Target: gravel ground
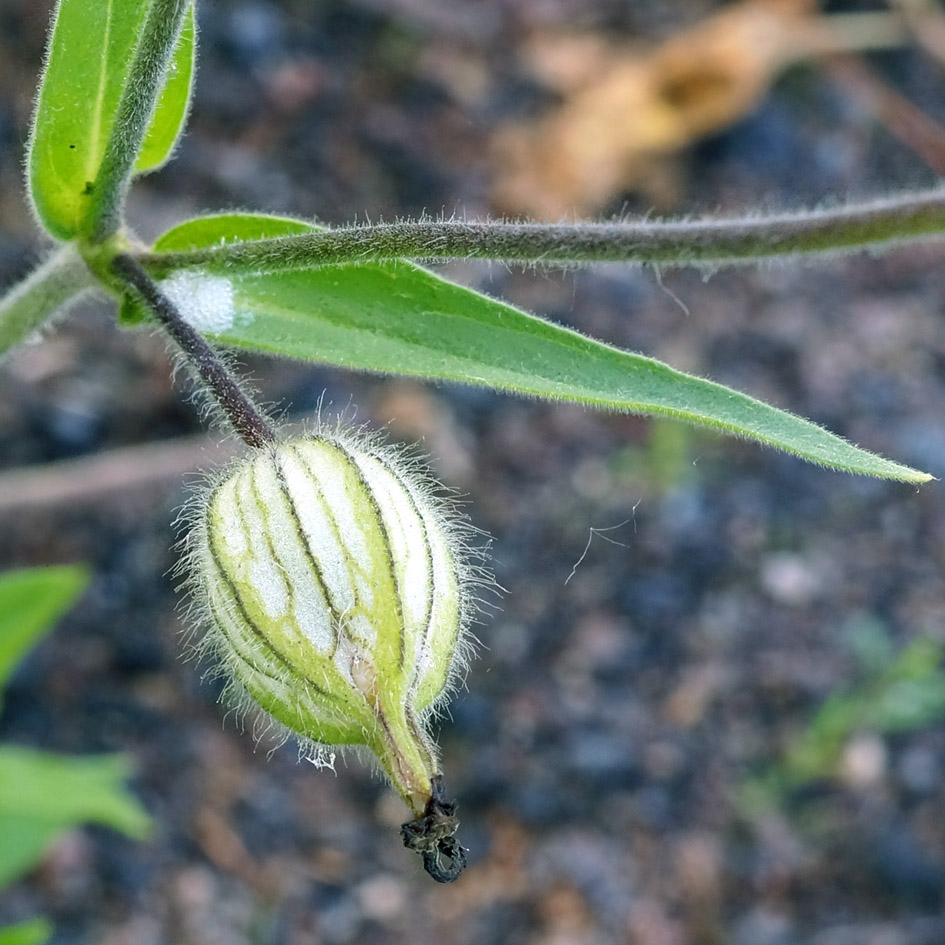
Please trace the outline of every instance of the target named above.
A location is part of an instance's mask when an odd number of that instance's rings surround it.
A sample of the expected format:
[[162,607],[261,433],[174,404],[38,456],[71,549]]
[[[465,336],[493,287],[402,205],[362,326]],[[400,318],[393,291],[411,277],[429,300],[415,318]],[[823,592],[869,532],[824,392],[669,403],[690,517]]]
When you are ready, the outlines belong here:
[[[443,479],[469,495],[474,523],[494,536],[496,578],[508,590],[497,613],[476,631],[482,647],[439,732],[450,792],[459,798],[471,867],[454,887],[435,887],[399,844],[400,802],[354,758],[325,773],[250,737],[217,703],[218,690],[184,654],[172,578],[175,513],[197,468],[210,468],[223,450],[173,383],[164,343],[147,333],[118,332],[107,309],[92,306],[0,368],[0,567],[85,560],[95,568],[92,590],[15,677],[0,725],[0,738],[74,753],[126,750],[136,761],[135,789],[159,823],[154,841],[142,845],[94,828],[69,834],[34,874],[0,896],[0,922],[42,913],[56,921],[55,945],[242,945],[248,943],[551,945],[940,945],[945,935],[945,727],[929,726],[882,737],[860,732],[845,748],[841,777],[808,785],[761,812],[741,802],[745,780],[772,766],[826,698],[859,678],[852,640],[868,621],[899,647],[920,634],[945,643],[945,506],[938,482],[920,489],[843,477],[750,445],[673,426],[460,389],[250,358],[247,364],[265,398],[301,420],[324,398],[410,441],[421,439]],[[579,28],[654,40],[715,4],[553,0],[343,2],[201,0],[202,58],[190,130],[176,161],[137,189],[130,216],[144,236],[205,209],[251,207],[339,221],[445,211],[490,212],[489,136],[500,123],[541,112],[550,96],[525,66],[519,48],[536,28]],[[938,244],[872,257],[703,275],[602,267],[589,272],[540,274],[455,265],[454,277],[618,345],[651,354],[807,415],[860,444],[945,478],[945,273]],[[664,212],[790,206],[931,183],[934,175],[823,67],[793,69],[749,118],[670,161],[675,195]],[[23,274],[40,252],[21,193],[21,160],[49,3],[4,0],[0,8],[0,282]],[[870,60],[892,84],[936,119],[944,119],[939,68],[907,48]],[[644,189],[615,196],[612,209],[647,210],[655,198]],[[103,467],[120,485],[103,491]]]

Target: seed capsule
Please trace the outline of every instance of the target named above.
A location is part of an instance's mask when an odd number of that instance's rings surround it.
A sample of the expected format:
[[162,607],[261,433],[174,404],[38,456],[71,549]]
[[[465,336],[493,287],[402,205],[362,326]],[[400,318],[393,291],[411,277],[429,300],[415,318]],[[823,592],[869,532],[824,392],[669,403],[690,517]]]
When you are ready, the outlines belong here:
[[[199,573],[198,591],[212,626],[212,643],[235,682],[274,719],[306,741],[322,746],[367,746],[375,755],[416,818],[403,830],[404,844],[422,854],[427,871],[442,881],[454,880],[464,865],[463,851],[453,837],[457,825],[453,805],[444,799],[435,748],[423,724],[452,677],[468,612],[469,569],[463,564],[462,526],[431,493],[429,480],[377,443],[334,431],[305,436],[254,452],[212,490],[195,532],[191,557]],[[452,862],[443,868],[441,855]]]

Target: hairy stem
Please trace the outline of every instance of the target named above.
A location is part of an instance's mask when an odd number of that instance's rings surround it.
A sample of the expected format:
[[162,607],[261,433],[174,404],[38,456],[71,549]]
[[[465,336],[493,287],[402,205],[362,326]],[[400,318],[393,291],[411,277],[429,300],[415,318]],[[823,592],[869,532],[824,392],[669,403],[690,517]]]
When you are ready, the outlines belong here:
[[945,234],[945,188],[840,208],[747,218],[562,224],[437,221],[423,221],[340,228],[287,237],[251,241],[186,252],[139,254],[138,259],[150,272],[160,275],[190,266],[219,272],[235,266],[261,273],[400,258],[434,260],[473,258],[528,264],[549,265],[611,261],[679,265],[743,263],[779,257],[848,252],[886,244],[906,243]]
[[20,342],[49,319],[96,285],[97,281],[74,247],[66,247],[58,251],[0,299],[0,356]]
[[121,223],[121,215],[135,163],[164,83],[166,73],[180,34],[185,14],[190,5],[190,0],[152,0],[137,45],[118,107],[113,127],[92,192],[92,197],[84,228],[86,237],[93,243],[101,243],[117,231]]
[[185,320],[177,309],[135,259],[127,254],[119,254],[112,262],[112,270],[144,303],[177,344],[189,363],[200,377],[238,435],[251,447],[261,448],[275,441],[274,430],[206,340]]

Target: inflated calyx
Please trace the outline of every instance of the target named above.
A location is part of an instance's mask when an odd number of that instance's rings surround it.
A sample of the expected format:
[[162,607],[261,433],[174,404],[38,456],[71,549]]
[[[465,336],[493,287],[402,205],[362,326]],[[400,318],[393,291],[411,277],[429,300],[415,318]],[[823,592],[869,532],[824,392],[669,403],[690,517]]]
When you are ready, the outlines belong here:
[[365,746],[372,751],[415,817],[402,831],[405,844],[422,855],[428,872],[441,882],[456,879],[466,860],[455,837],[455,807],[444,798],[436,751],[425,724],[454,675],[468,613],[472,569],[465,562],[464,523],[442,500],[435,498],[428,475],[371,439],[336,430],[298,437],[252,453],[209,492],[192,539],[190,560],[197,573],[197,593],[212,629],[210,643],[237,686],[275,720],[323,756],[329,746]]

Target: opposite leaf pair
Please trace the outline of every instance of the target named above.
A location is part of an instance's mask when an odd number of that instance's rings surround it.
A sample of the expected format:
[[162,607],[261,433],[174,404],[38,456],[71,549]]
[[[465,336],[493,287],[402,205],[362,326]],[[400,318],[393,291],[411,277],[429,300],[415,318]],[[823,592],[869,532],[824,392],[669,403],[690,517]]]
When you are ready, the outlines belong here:
[[[769,221],[619,224],[583,227],[439,225],[422,223],[328,232],[344,238],[333,264],[325,265],[312,245],[318,229],[303,221],[246,214],[203,217],[174,228],[158,240],[151,253],[138,253],[136,237],[122,227],[121,213],[131,177],[157,167],[170,156],[186,119],[194,68],[194,5],[186,0],[110,0],[106,3],[60,0],[31,138],[29,188],[39,221],[52,236],[70,242],[25,285],[0,302],[0,354],[83,291],[96,286],[125,301],[125,322],[132,323],[136,296],[112,266],[117,255],[130,252],[153,278],[164,279],[173,293],[176,272],[188,274],[180,312],[198,330],[227,345],[350,368],[480,385],[512,392],[682,420],[752,439],[839,470],[915,482],[927,481],[928,475],[866,453],[815,425],[725,387],[677,371],[657,361],[608,346],[447,281],[405,261],[390,261],[391,242],[409,255],[443,257],[468,256],[536,262],[626,259],[688,262],[713,258],[714,249],[741,259],[773,253],[830,250],[894,237],[897,219],[905,236],[921,237],[937,227],[942,201],[938,194],[854,213],[818,214]],[[139,304],[136,318],[149,317]]]

